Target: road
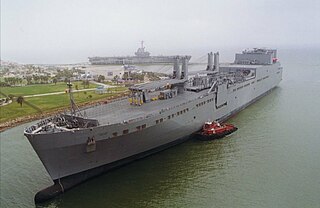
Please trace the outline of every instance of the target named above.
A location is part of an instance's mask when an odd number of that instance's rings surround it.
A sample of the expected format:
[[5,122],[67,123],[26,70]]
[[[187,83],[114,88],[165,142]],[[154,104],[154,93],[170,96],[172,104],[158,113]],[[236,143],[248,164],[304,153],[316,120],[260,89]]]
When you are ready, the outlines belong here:
[[[64,94],[66,93],[64,90],[63,92],[59,92],[47,93],[41,94],[29,95],[23,96],[26,98],[34,97],[38,97],[52,95]],[[108,85],[103,83],[101,83],[94,81],[89,81],[92,83],[97,85],[104,86],[106,88],[113,88],[117,86]],[[96,89],[97,88],[92,88],[88,89],[74,90],[72,91],[74,92],[79,92],[88,91],[92,91]]]
[[91,80],[93,81],[89,81],[92,83],[97,85],[104,86],[106,88],[112,88],[117,86],[108,85],[103,83],[98,82]]
[[[23,96],[26,98],[34,97],[38,97],[52,95],[64,94],[66,93],[64,90],[63,92],[59,92],[47,93],[41,94],[29,95]],[[96,89],[97,88],[92,88],[88,89],[74,90],[73,91],[73,92],[77,92],[88,91],[92,91]]]

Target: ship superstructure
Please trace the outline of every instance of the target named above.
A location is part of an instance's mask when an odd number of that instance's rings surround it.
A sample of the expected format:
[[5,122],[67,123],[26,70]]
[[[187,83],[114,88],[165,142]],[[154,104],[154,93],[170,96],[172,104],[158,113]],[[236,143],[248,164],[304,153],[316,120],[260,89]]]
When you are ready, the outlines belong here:
[[276,57],[276,50],[260,49],[254,49],[236,55],[234,63],[226,64],[219,64],[219,53],[208,53],[208,68],[192,74],[188,72],[188,56],[176,56],[174,59],[172,79],[168,79],[134,86],[130,88],[131,93],[129,97],[123,98],[107,104],[101,104],[85,109],[78,109],[72,103],[70,113],[61,114],[44,120],[26,129],[25,134],[54,182],[54,185],[38,193],[35,199],[39,202],[52,197],[94,176],[126,163],[146,156],[187,140],[191,134],[198,131],[207,120],[223,121],[263,96],[269,92],[278,85],[282,78],[282,68]]
[[[135,51],[135,56],[123,56],[105,57],[101,57],[97,56],[88,58],[91,65],[119,65],[138,64],[164,64],[173,63],[175,59],[176,56],[161,56],[163,55],[157,56],[150,56],[150,52],[146,51],[146,50],[143,44],[144,42],[145,41],[141,41],[141,47],[137,49],[136,53]],[[187,56],[189,61],[191,57],[192,56]]]

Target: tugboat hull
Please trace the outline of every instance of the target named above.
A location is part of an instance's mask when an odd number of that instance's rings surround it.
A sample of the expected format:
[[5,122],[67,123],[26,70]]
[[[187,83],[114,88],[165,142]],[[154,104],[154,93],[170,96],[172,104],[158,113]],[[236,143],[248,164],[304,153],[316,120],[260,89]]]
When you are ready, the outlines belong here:
[[209,134],[204,134],[201,132],[199,132],[195,134],[196,138],[203,141],[207,141],[217,139],[219,139],[231,134],[237,130],[239,128],[235,127],[233,129],[225,131],[226,132],[214,134],[208,135]]

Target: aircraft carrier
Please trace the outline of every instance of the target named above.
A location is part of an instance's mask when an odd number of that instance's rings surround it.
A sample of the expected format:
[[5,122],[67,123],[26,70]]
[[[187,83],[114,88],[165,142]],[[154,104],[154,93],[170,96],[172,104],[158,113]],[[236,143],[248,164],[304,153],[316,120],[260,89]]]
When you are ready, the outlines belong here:
[[[90,57],[88,58],[91,65],[118,65],[139,64],[163,64],[174,63],[175,57],[177,56],[150,56],[150,52],[146,51],[142,40],[141,43],[141,47],[137,49],[136,53],[135,51],[135,56],[125,56],[105,57]],[[187,56],[189,61],[191,57],[192,56]]]
[[198,131],[206,121],[215,120],[221,122],[238,112],[265,95],[278,85],[282,78],[282,68],[277,59],[277,50],[255,48],[235,55],[235,62],[227,64],[219,64],[219,53],[208,53],[208,67],[193,73],[188,73],[188,56],[175,56],[174,61],[172,78],[144,84],[136,85],[130,88],[130,96],[110,103],[98,105],[84,109],[79,109],[73,100],[71,91],[70,96],[71,105],[70,112],[57,115],[43,120],[25,129],[25,134],[46,169],[54,182],[53,185],[37,193],[35,197],[36,203],[45,201],[61,193],[86,180],[111,169],[162,150],[187,140],[193,133]]

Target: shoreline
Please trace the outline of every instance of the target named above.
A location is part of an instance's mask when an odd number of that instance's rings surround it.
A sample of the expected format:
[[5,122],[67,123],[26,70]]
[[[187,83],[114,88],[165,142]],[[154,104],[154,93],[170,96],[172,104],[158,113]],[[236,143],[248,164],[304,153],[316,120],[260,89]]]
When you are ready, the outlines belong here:
[[[56,114],[64,112],[66,109],[70,109],[67,107],[62,107],[51,111],[40,114],[32,115],[27,115],[22,117],[16,118],[12,120],[1,123],[0,124],[0,133],[1,133],[11,128],[30,122],[44,118],[49,117]],[[115,99],[121,98],[126,96],[127,94],[125,91],[124,93],[120,93],[117,95],[112,96],[108,98],[105,98],[89,102],[84,103],[77,105],[80,107],[78,108],[84,107],[88,107],[94,105],[98,103],[102,103],[109,102]]]

